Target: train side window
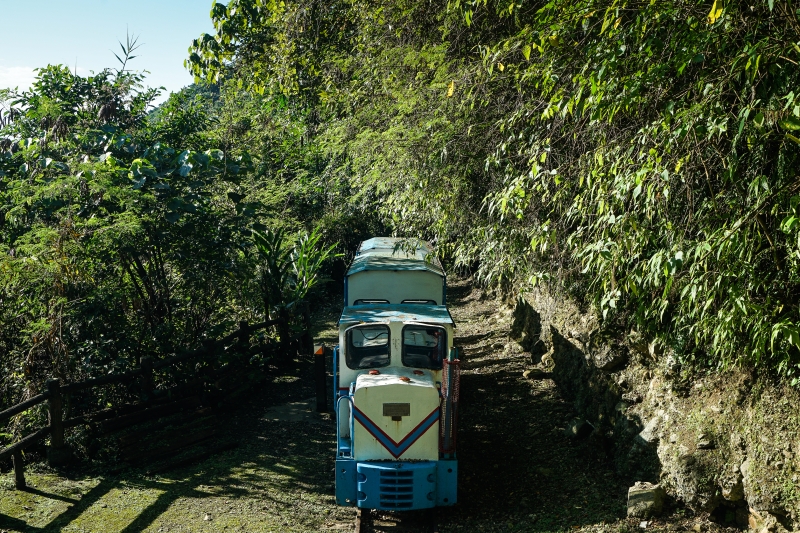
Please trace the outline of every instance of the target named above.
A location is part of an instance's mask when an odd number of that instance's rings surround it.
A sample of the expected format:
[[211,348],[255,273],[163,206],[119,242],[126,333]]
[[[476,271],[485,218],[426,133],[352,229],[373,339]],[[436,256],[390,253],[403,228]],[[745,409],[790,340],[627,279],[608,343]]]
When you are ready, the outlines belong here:
[[447,350],[447,334],[444,328],[433,326],[410,325],[403,328],[403,334],[402,361],[405,366],[417,368],[441,369]]
[[390,333],[387,325],[366,325],[350,328],[347,332],[346,339],[347,343],[345,357],[347,366],[351,369],[363,369],[383,367],[388,366],[390,362]]
[[402,304],[416,304],[433,305],[437,305],[437,302],[435,300],[425,299],[406,299],[401,301]]
[[384,299],[358,299],[354,301],[353,305],[361,305],[382,304],[389,304],[389,301]]

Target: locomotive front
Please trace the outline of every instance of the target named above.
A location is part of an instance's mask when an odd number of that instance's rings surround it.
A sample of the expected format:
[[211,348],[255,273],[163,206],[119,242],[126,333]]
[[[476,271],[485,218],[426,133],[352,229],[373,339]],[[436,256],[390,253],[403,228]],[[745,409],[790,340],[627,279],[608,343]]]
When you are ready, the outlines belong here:
[[458,401],[458,362],[453,344],[453,321],[445,305],[426,299],[421,303],[360,302],[345,307],[339,325],[339,344],[334,351],[337,427],[336,498],[337,504],[367,509],[398,511],[455,505],[457,498],[457,462],[455,454],[455,426]]

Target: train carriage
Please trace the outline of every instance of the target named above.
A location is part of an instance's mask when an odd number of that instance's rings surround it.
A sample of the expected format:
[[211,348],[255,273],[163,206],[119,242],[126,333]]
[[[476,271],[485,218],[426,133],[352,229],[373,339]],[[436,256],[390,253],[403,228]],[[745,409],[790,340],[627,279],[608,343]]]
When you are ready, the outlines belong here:
[[455,451],[455,437],[458,396],[459,363],[453,344],[454,323],[446,305],[446,278],[439,262],[433,257],[428,243],[419,243],[414,250],[398,249],[399,239],[378,238],[363,242],[345,278],[345,306],[339,322],[339,344],[334,350],[334,383],[337,423],[336,498],[337,504],[366,509],[399,511],[454,505],[457,500],[457,461]]

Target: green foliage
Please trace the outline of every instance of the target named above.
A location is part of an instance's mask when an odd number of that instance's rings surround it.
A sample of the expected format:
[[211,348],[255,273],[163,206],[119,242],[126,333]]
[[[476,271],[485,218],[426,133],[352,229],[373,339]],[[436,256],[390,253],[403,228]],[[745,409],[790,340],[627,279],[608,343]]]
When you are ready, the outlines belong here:
[[[58,65],[40,69],[30,92],[0,91],[0,366],[0,406],[41,390],[46,379],[53,377],[75,380],[129,369],[147,355],[158,357],[199,345],[205,338],[220,336],[240,320],[259,321],[271,312],[258,289],[263,266],[252,238],[277,227],[280,247],[314,220],[291,212],[295,205],[313,205],[315,187],[287,186],[290,178],[277,174],[277,161],[298,157],[297,175],[310,158],[277,132],[255,144],[256,158],[247,151],[248,136],[229,138],[229,128],[252,108],[235,88],[222,91],[216,86],[194,86],[172,95],[155,110],[151,104],[159,91],[145,88],[142,76],[126,69],[137,43],[132,39],[122,46],[121,68],[83,78]],[[283,253],[292,301],[306,297],[322,280],[322,264],[336,256],[316,231],[300,240],[295,253]],[[109,389],[93,400],[97,407],[123,399],[125,392]],[[285,305],[283,280],[274,305]],[[265,105],[264,116],[281,114]],[[275,124],[270,119],[263,127],[268,130]],[[284,121],[297,128],[290,117]]]
[[398,234],[429,238],[454,265],[474,271],[485,285],[525,290],[536,283],[558,283],[597,308],[609,327],[635,327],[671,346],[684,361],[719,368],[735,365],[760,366],[796,379],[800,374],[800,217],[797,213],[800,106],[796,96],[800,57],[800,21],[792,3],[777,1],[742,5],[688,1],[621,3],[616,0],[552,1],[538,4],[477,0],[433,4],[396,0],[367,5],[346,1],[321,6],[314,0],[283,3],[237,0],[213,8],[216,34],[195,41],[190,63],[196,75],[221,76],[302,110],[309,142],[302,149],[315,154],[317,185],[335,199],[324,217],[355,211],[376,214]]
[[336,244],[325,247],[321,245],[321,234],[316,229],[310,234],[305,234],[290,248],[285,246],[285,234],[283,230],[269,230],[263,234],[254,230],[252,233],[258,256],[258,270],[260,278],[260,289],[264,304],[265,316],[276,317],[281,310],[291,307],[306,297],[313,288],[330,280],[321,276],[325,264],[331,260],[343,256],[334,252]]
[[320,241],[322,236],[316,228],[312,233],[303,235],[296,244],[291,254],[291,262],[293,278],[291,295],[289,299],[292,303],[303,300],[315,287],[330,280],[321,276],[325,264],[331,260],[343,256],[343,254],[335,253],[336,243],[327,247],[323,247]]
[[[502,185],[485,198],[487,211],[523,233],[533,259],[556,261],[587,279],[590,298],[608,320],[636,325],[671,345],[685,359],[715,366],[766,364],[784,374],[795,375],[800,369],[796,339],[798,272],[796,236],[779,231],[793,192],[800,188],[796,172],[797,146],[787,140],[784,131],[800,113],[792,92],[797,83],[797,25],[775,26],[769,7],[740,8],[732,4],[707,16],[707,6],[684,3],[637,5],[634,10],[590,1],[567,10],[553,2],[538,11],[534,24],[482,50],[483,77],[489,85],[511,78],[518,91],[537,96],[498,122],[510,134],[488,161],[502,171]],[[778,11],[796,21],[785,3]]]
[[260,287],[264,303],[264,315],[273,318],[273,309],[285,308],[291,268],[290,257],[292,251],[283,247],[284,233],[281,229],[276,231],[270,231],[263,235],[256,231],[253,232],[253,239],[258,253],[259,261]]

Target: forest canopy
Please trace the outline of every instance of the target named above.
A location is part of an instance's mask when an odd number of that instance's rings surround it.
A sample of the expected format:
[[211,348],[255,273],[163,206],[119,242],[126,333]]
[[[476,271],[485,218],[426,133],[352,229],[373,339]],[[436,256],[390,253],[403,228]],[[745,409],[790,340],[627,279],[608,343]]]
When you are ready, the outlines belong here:
[[[50,377],[73,381],[136,369],[144,357],[161,358],[195,348],[234,330],[241,321],[257,322],[285,318],[286,327],[271,331],[255,342],[289,342],[296,319],[293,306],[321,286],[331,262],[335,237],[325,237],[313,218],[323,199],[306,177],[315,160],[313,152],[300,149],[303,139],[291,116],[280,107],[227,86],[196,85],[171,95],[161,106],[152,104],[160,91],[146,87],[143,75],[127,68],[135,41],[127,40],[119,66],[83,78],[66,67],[52,65],[40,69],[29,91],[0,90],[0,369],[0,402],[6,406],[39,393]],[[126,390],[102,389],[94,400],[100,408],[126,400]],[[16,433],[43,414],[38,412],[17,420]],[[257,365],[275,364],[263,349],[263,360],[250,362]]]
[[257,321],[284,313],[338,268],[330,259],[376,233],[430,239],[450,268],[470,275],[479,286],[524,295],[541,284],[565,293],[599,313],[607,330],[620,336],[634,330],[670,349],[684,364],[697,368],[758,367],[796,383],[800,377],[800,93],[800,19],[792,2],[775,0],[745,3],[710,1],[621,2],[617,0],[528,2],[453,0],[446,2],[319,0],[232,0],[211,8],[215,31],[192,42],[186,64],[198,81],[155,106],[157,94],[129,65],[130,39],[118,66],[84,78],[61,66],[42,67],[29,91],[0,90],[0,396],[6,404],[39,390],[47,377],[77,378],[128,369],[146,355],[174,353],[226,332],[241,320]]
[[375,211],[396,234],[428,237],[455,266],[476,272],[475,279],[486,286],[523,291],[546,282],[597,308],[607,327],[626,333],[630,327],[672,349],[682,361],[703,367],[760,366],[797,381],[800,374],[800,320],[798,284],[800,253],[799,101],[800,22],[795,4],[773,0],[745,3],[713,1],[622,2],[617,0],[527,2],[482,0],[354,2],[232,0],[211,9],[216,31],[194,41],[188,65],[198,77],[213,81],[232,80],[267,99],[281,99],[302,112],[310,147],[321,160],[317,178],[325,190],[347,193],[331,203],[334,211],[348,204]]

